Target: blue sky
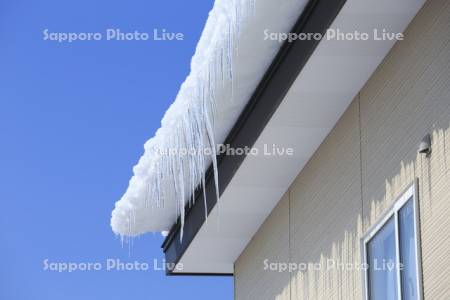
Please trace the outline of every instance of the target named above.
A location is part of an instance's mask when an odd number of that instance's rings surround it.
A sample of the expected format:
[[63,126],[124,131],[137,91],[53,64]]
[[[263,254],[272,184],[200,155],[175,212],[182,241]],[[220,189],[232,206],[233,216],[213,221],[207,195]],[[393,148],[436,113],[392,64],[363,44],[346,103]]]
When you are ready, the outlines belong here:
[[[143,152],[143,144],[158,128],[162,117],[189,71],[190,60],[213,1],[170,1],[166,0],[98,1],[79,0],[75,1],[40,1],[2,0],[0,4],[0,185],[1,200],[0,233],[0,299],[207,299],[233,299],[232,278],[166,277],[162,271],[101,271],[62,273],[43,271],[43,259],[53,262],[104,262],[109,258],[152,263],[154,258],[162,259],[161,236],[149,234],[136,240],[130,253],[112,233],[109,225],[111,210],[126,188],[133,166]],[[173,42],[137,41],[99,41],[64,43],[43,40],[43,29],[53,32],[103,32],[108,28],[119,28],[124,31],[150,32],[155,28],[184,33],[186,40]]]

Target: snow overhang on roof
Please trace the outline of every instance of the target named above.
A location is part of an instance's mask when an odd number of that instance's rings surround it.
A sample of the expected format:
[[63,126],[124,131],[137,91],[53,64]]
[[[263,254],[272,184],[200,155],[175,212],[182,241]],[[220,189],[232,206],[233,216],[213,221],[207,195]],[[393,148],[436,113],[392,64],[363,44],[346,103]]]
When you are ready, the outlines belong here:
[[[224,141],[281,46],[279,41],[265,41],[262,28],[275,32],[286,32],[291,28],[306,4],[306,0],[286,0],[282,2],[267,0],[216,0],[213,8],[210,13],[191,63],[191,72],[182,85],[175,100],[166,113],[161,123],[161,127],[145,145],[145,152],[133,170],[134,174],[124,195],[117,203],[112,215],[111,225],[114,232],[123,236],[135,236],[146,232],[168,231],[180,215],[180,222],[184,223],[185,207],[192,199],[193,190],[205,180],[204,175],[211,163],[217,165],[215,153],[209,153],[203,149],[214,151],[216,147],[210,147]],[[284,18],[274,18],[274,12]],[[194,153],[184,154],[194,148]]]
[[[282,46],[277,42],[264,40],[264,30],[271,32],[305,32],[324,32],[327,28],[351,31],[372,32],[374,28],[384,28],[393,32],[403,32],[425,0],[374,1],[364,0],[335,0],[287,1],[256,0],[256,7],[248,1],[217,1],[207,23],[192,63],[192,72],[183,85],[175,102],[168,111],[156,136],[146,144],[146,152],[135,169],[135,174],[125,195],[116,205],[112,219],[112,227],[116,233],[133,236],[148,231],[171,230],[163,245],[167,263],[182,263],[182,270],[168,270],[168,274],[206,274],[229,275],[233,273],[233,264],[257,230],[358,92],[395,43],[391,40],[374,41],[297,40]],[[228,144],[235,149],[247,146],[261,149],[268,145],[294,149],[293,156],[235,155],[219,155],[216,163],[207,156],[186,159],[178,156],[168,159],[155,154],[155,147],[205,146],[218,142]],[[217,57],[227,58],[225,63],[216,74]],[[220,201],[216,197],[216,186],[219,187]],[[223,37],[223,28],[231,32]]]

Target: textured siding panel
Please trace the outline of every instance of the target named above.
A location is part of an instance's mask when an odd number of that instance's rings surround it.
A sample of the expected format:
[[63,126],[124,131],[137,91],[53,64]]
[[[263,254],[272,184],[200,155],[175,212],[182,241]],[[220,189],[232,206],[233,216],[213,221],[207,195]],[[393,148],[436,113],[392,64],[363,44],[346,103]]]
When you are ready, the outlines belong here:
[[235,264],[235,289],[236,299],[240,300],[247,299],[256,299],[261,300],[268,299],[285,300],[290,299],[290,292],[288,283],[289,277],[288,273],[280,273],[268,270],[264,270],[264,262],[266,259],[270,262],[288,262],[289,239],[288,230],[288,215],[289,207],[288,197],[284,196],[263,224],[256,235],[252,239],[247,248]]
[[[361,92],[361,104],[364,218],[365,229],[378,220],[380,214],[398,198],[407,186],[411,184],[415,177],[419,178],[419,198],[420,204],[424,291],[426,299],[450,299],[450,217],[450,176],[449,172],[450,150],[449,138],[450,134],[450,1],[428,1],[407,29],[405,42],[397,43]],[[431,133],[433,150],[430,158],[417,154],[418,143],[426,133]]]
[[[450,0],[429,0],[406,30],[406,41],[398,42],[338,122],[335,127],[296,179],[289,190],[241,255],[235,265],[236,287],[236,299],[362,299],[362,274],[358,271],[327,270],[326,263],[329,258],[336,262],[356,264],[360,262],[360,239],[370,225],[374,224],[387,209],[415,179],[419,179],[420,224],[424,291],[425,299],[450,299],[450,61]],[[264,258],[276,261],[322,264],[322,270],[310,270],[288,273],[262,272]],[[432,134],[432,155],[428,158],[417,154],[418,143],[427,132]]]
[[[314,267],[302,272],[292,273],[292,283],[293,299],[361,299],[361,280],[359,271],[349,271],[337,266],[343,264],[357,265],[360,261],[361,216],[362,210],[360,198],[360,151],[358,119],[358,102],[354,101],[341,118],[336,126],[291,186],[290,194],[291,204],[291,250],[292,262],[301,263],[313,263],[321,268]],[[327,263],[336,263],[335,267],[327,268]]]

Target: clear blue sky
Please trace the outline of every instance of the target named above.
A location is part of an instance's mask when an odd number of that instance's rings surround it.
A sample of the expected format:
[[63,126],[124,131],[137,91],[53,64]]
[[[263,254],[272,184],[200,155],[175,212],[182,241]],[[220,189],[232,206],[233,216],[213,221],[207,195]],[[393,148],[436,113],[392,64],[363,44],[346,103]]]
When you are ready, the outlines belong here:
[[[112,233],[109,225],[111,210],[126,188],[134,166],[143,151],[143,143],[154,134],[164,113],[172,101],[189,71],[190,60],[213,1],[158,0],[106,1],[79,0],[75,1],[40,1],[2,0],[0,4],[0,185],[1,200],[0,225],[0,299],[10,300],[23,299],[96,299],[233,299],[232,278],[167,277],[160,271],[55,273],[43,270],[43,260],[47,258],[53,262],[103,262],[108,258],[152,263],[153,258],[162,258],[161,236],[148,234],[136,240],[129,256],[128,251]],[[185,40],[181,42],[122,42],[100,41],[60,44],[43,40],[43,30],[63,32],[102,32],[111,26],[126,30],[152,31],[156,27],[185,33]]]

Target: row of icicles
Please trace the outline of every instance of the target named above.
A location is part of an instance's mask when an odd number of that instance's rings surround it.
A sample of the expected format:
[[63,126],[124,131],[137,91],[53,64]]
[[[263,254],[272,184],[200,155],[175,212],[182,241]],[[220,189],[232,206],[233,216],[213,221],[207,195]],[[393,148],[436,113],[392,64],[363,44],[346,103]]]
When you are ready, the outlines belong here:
[[[213,54],[208,63],[202,64],[201,70],[193,70],[178,94],[177,99],[181,97],[186,104],[185,110],[172,125],[169,131],[165,130],[165,138],[158,140],[159,144],[152,149],[150,154],[156,157],[152,162],[145,201],[147,207],[158,208],[163,207],[166,200],[165,188],[168,186],[174,190],[176,201],[176,216],[180,216],[181,228],[180,240],[183,238],[183,232],[186,204],[192,205],[195,201],[195,190],[200,186],[203,191],[203,199],[205,207],[205,218],[207,218],[207,213],[205,189],[206,181],[205,175],[208,165],[212,162],[215,192],[219,204],[219,191],[218,168],[216,153],[216,142],[214,136],[214,126],[217,113],[217,106],[216,97],[219,91],[226,93],[233,99],[233,56],[237,54],[238,42],[241,32],[242,22],[255,14],[256,0],[225,0],[233,3],[234,11],[227,17],[226,28],[223,39],[217,39],[214,48]],[[126,242],[130,244],[130,238],[135,220],[135,212],[131,210],[127,219],[129,235],[126,236]],[[170,149],[196,149],[184,155],[177,154],[173,155]],[[210,149],[211,156],[207,157],[201,149]],[[194,85],[189,86],[185,83],[194,81]]]

